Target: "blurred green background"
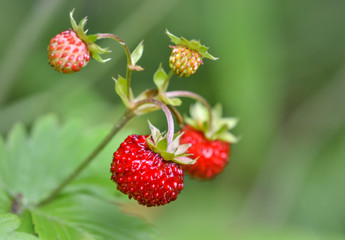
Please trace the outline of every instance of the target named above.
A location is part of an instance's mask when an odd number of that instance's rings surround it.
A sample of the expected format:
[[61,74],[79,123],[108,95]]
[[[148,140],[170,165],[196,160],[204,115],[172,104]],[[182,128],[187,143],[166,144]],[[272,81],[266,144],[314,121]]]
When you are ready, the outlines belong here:
[[[81,116],[90,126],[115,122],[124,110],[119,98],[114,93],[114,85],[111,76],[125,75],[126,59],[122,48],[109,40],[100,41],[100,46],[109,46],[112,50],[110,62],[103,64],[93,61],[80,73],[64,75],[53,70],[47,63],[46,48],[52,36],[70,27],[68,14],[72,8],[77,8],[74,15],[77,21],[87,15],[89,33],[110,32],[122,37],[132,50],[143,38],[145,42],[144,54],[139,63],[146,71],[133,73],[133,86],[135,93],[153,87],[152,76],[160,62],[168,71],[169,39],[164,33],[166,28],[178,36],[199,39],[210,48],[209,52],[220,59],[215,62],[206,59],[196,74],[188,79],[173,78],[170,89],[183,89],[197,92],[209,100],[211,104],[223,103],[225,116],[238,116],[241,120],[233,133],[242,137],[241,141],[232,148],[231,163],[222,174],[212,181],[199,182],[186,177],[185,187],[178,200],[166,206],[157,208],[142,208],[133,203],[127,210],[146,219],[156,227],[161,239],[345,239],[345,28],[345,0],[212,0],[98,0],[2,0],[0,11],[1,32],[0,45],[0,133],[4,136],[15,122],[22,121],[29,127],[36,118],[47,113],[56,113],[63,120]],[[160,112],[133,120],[128,126],[140,134],[148,134],[147,117],[162,129],[166,127]],[[186,100],[180,111],[188,111],[190,101]]]

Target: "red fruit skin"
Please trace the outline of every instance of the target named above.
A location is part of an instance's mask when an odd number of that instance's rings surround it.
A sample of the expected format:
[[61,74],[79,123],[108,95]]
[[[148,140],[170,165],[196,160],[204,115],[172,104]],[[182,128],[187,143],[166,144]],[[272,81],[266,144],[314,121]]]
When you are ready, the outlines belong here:
[[187,172],[191,176],[197,179],[203,180],[206,179],[211,179],[222,172],[226,165],[227,165],[230,154],[230,143],[225,141],[217,140],[208,140],[205,136],[203,132],[195,129],[188,125],[186,125],[183,129],[184,134],[183,134],[179,143],[184,144],[190,143],[191,145],[187,152],[193,155],[193,159],[198,157],[197,162],[191,165],[182,165],[183,170]]
[[48,48],[48,54],[49,64],[55,69],[60,72],[65,73],[70,73],[77,72],[87,65],[90,59],[91,54],[86,45],[77,35],[73,30],[69,30],[61,32],[51,39]]
[[112,174],[111,178],[117,185],[117,189],[123,193],[128,195],[129,199],[133,198],[139,202],[139,204],[150,207],[164,205],[176,199],[178,195],[184,187],[184,174],[180,165],[171,161],[166,161],[158,154],[151,150],[146,142],[146,138],[150,136],[138,135],[129,135],[113,155],[113,159],[110,170]]

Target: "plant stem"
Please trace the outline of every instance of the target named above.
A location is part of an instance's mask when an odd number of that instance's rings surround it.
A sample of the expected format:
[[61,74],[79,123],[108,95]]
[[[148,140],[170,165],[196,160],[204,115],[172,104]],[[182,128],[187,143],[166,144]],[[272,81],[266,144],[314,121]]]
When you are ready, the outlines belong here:
[[198,101],[206,107],[208,111],[209,120],[208,125],[209,123],[209,129],[211,130],[213,126],[212,121],[213,121],[212,110],[211,106],[210,105],[206,99],[199,95],[193,92],[187,91],[169,91],[171,92],[166,92],[166,96],[169,97],[186,97],[194,99]]
[[55,190],[53,190],[47,198],[38,203],[38,207],[44,205],[48,203],[52,200],[60,193],[62,189],[79,175],[90,163],[104,148],[118,132],[121,129],[135,116],[133,110],[129,110],[124,113],[124,114],[118,121],[112,129],[99,145],[91,152],[79,166],[76,170],[71,173],[64,181],[59,184]]
[[146,99],[136,102],[136,104],[134,108],[135,109],[144,104],[151,103],[152,103],[160,107],[164,113],[166,117],[168,126],[167,137],[167,148],[169,151],[169,146],[170,146],[173,140],[174,134],[174,121],[171,113],[167,105],[155,99],[149,98],[151,99]]
[[167,105],[170,110],[171,111],[173,115],[175,115],[177,121],[180,126],[183,126],[184,122],[183,118],[179,111],[173,106],[171,105]]
[[127,57],[127,69],[126,73],[127,87],[127,96],[130,101],[133,99],[130,99],[130,91],[131,75],[132,69],[131,71],[130,66],[132,66],[132,60],[130,51],[126,43],[119,37],[113,34],[107,33],[100,33],[98,34],[97,35],[97,39],[102,39],[106,38],[116,40],[119,44],[123,46],[125,52]]

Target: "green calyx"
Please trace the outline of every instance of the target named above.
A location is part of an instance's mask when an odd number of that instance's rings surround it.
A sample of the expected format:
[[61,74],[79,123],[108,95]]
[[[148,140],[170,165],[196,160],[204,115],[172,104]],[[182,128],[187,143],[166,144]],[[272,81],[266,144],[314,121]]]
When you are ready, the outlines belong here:
[[100,58],[100,54],[110,53],[111,51],[106,48],[103,48],[94,43],[98,38],[97,34],[93,35],[87,35],[87,29],[85,32],[84,28],[87,22],[87,17],[85,17],[80,21],[78,25],[77,24],[73,17],[74,9],[70,12],[70,18],[71,24],[73,29],[81,40],[86,44],[88,49],[91,53],[92,57],[96,60],[103,63],[109,61],[110,59],[111,58],[105,59]]
[[180,38],[174,35],[167,30],[166,29],[166,33],[171,40],[171,41],[177,45],[181,45],[193,50],[197,51],[201,56],[212,60],[217,60],[218,58],[213,56],[206,51],[209,49],[209,48],[201,44],[200,41],[194,40],[187,40],[186,38],[182,37],[180,37]]
[[174,135],[173,141],[169,144],[165,134],[161,132],[149,122],[150,127],[151,131],[151,136],[146,139],[147,144],[148,143],[149,147],[152,151],[161,155],[165,161],[172,161],[179,164],[195,164],[196,160],[189,157],[192,154],[187,154],[186,152],[191,145],[192,144],[180,144],[180,138],[183,133],[178,133]]
[[220,104],[215,105],[212,110],[212,120],[210,123],[209,114],[207,108],[198,102],[191,106],[190,111],[191,117],[184,119],[186,123],[191,126],[195,129],[203,132],[206,137],[210,140],[220,140],[232,143],[237,143],[239,139],[229,132],[229,131],[235,127],[238,121],[238,118],[222,118],[222,108]]

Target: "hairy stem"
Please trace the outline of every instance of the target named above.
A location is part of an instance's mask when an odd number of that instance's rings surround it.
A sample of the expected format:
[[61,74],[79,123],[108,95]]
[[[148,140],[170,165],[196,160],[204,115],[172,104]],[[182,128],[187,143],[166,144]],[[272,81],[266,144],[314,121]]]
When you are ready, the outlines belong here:
[[194,99],[198,101],[206,107],[208,111],[209,120],[208,124],[209,124],[210,131],[213,125],[212,123],[213,119],[212,113],[212,109],[210,105],[206,99],[199,95],[193,92],[187,91],[169,91],[171,92],[166,92],[166,96],[169,97],[186,97]]
[[123,46],[125,52],[127,57],[127,69],[126,73],[127,87],[127,97],[130,101],[133,99],[130,99],[130,91],[131,75],[132,69],[131,71],[130,66],[132,66],[132,62],[131,55],[130,51],[126,43],[119,37],[113,34],[105,33],[101,33],[97,34],[97,39],[102,39],[106,38],[116,40],[119,44]]
[[155,99],[146,99],[137,102],[134,108],[136,109],[137,108],[142,105],[150,103],[152,103],[160,107],[164,113],[166,117],[168,126],[167,137],[167,148],[168,150],[173,140],[174,132],[174,121],[171,113],[167,105]]
[[103,140],[81,163],[78,168],[74,171],[62,182],[55,188],[47,198],[38,203],[38,207],[44,205],[48,203],[52,200],[60,193],[62,189],[78,176],[104,148],[118,132],[121,129],[132,119],[135,115],[133,111],[128,110],[119,120],[108,134]]

